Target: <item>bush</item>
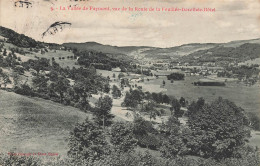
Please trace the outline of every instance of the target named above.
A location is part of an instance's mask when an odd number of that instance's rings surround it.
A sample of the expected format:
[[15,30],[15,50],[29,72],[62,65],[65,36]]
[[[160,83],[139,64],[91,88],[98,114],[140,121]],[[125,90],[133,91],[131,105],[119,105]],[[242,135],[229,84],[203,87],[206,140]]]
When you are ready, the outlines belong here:
[[8,156],[2,155],[0,153],[0,165],[9,166],[9,165],[11,166],[15,165],[16,166],[26,165],[27,166],[35,166],[42,165],[42,162],[38,159],[34,157],[28,156],[21,156],[11,155],[15,153],[9,153],[12,154]]
[[73,132],[70,133],[69,146],[68,156],[74,160],[75,161],[83,161],[92,162],[101,159],[104,155],[108,154],[110,149],[108,144],[102,131],[101,128],[89,120],[87,118],[83,123],[79,124],[74,128]]
[[171,80],[184,80],[184,74],[180,73],[172,73],[166,77],[168,78],[166,79]]
[[250,121],[250,125],[252,128],[253,129],[259,131],[260,131],[260,120],[259,116],[254,113],[249,113],[248,116]]
[[31,87],[29,85],[25,84],[24,84],[22,85],[21,86],[21,87],[16,86],[14,89],[14,92],[18,94],[29,96],[35,96],[35,94]]
[[134,138],[133,131],[133,125],[129,123],[116,122],[118,123],[114,123],[111,127],[111,143],[119,150],[123,152],[127,152],[133,150],[133,149],[138,141]]

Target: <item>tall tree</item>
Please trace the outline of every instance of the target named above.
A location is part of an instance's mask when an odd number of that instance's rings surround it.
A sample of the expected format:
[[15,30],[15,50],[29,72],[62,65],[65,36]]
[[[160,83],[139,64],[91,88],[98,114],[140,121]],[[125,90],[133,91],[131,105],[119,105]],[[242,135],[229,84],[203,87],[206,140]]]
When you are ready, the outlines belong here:
[[4,72],[2,72],[0,76],[1,76],[3,81],[4,87],[5,89],[8,83],[12,83],[12,81],[10,79],[8,74]]
[[161,112],[157,110],[156,107],[156,103],[154,101],[150,100],[147,104],[145,104],[143,111],[147,112],[148,114],[149,112],[149,118],[151,122],[151,119],[156,119],[156,117],[162,115],[159,113]]
[[115,85],[113,85],[112,90],[112,94],[114,98],[118,98],[121,97],[121,92],[119,88]]
[[186,103],[185,99],[182,97],[181,97],[179,101],[179,102],[183,108],[184,106],[185,108]]
[[7,54],[6,47],[3,52],[3,56],[7,56]]
[[184,112],[181,110],[181,106],[179,102],[176,98],[173,98],[171,102],[171,107],[172,105],[171,110],[172,114],[174,110],[174,115],[177,117],[181,117],[182,116]]
[[103,130],[104,128],[104,127],[112,124],[111,120],[114,118],[114,115],[111,114],[112,102],[113,102],[111,98],[108,96],[103,96],[105,97],[100,97],[97,103],[94,111],[94,115],[95,115],[94,119],[96,122],[98,124],[103,126]]
[[90,121],[90,120],[86,119],[82,124],[78,124],[74,129],[72,133],[71,131],[69,142],[69,147],[68,156],[72,158],[77,162],[78,161],[80,162],[85,161],[89,163],[91,163],[100,159],[105,155],[106,155],[110,148],[109,147],[104,135],[103,134],[101,129],[97,125]]
[[32,80],[33,86],[36,90],[37,91],[41,93],[42,92],[47,92],[47,87],[48,83],[47,85],[48,78],[44,78],[46,77],[43,75],[38,75],[34,77],[33,78]]
[[54,82],[54,89],[57,93],[58,92],[60,99],[60,103],[62,103],[64,96],[65,91],[66,93],[68,86],[69,88],[69,80],[62,76],[59,76],[56,82]]
[[191,140],[189,141],[188,148],[192,149],[192,153],[204,157],[212,157],[218,159],[229,157],[232,157],[236,150],[244,145],[250,135],[248,128],[249,123],[244,111],[242,108],[238,107],[233,103],[228,100],[223,99],[221,97],[209,104],[205,104],[199,108],[197,106],[198,110],[189,115],[188,124],[191,130]]
[[133,131],[133,124],[129,123],[117,122],[111,126],[111,143],[121,152],[128,152],[133,150],[137,142],[138,141],[134,138]]

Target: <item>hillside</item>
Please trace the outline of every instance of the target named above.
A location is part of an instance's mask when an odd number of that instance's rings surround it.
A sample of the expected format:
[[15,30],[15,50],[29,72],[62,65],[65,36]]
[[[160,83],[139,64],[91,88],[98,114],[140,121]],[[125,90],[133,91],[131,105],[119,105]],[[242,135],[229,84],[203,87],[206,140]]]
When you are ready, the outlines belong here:
[[[230,63],[235,63],[244,62],[248,60],[252,60],[260,57],[260,44],[247,42],[246,43],[242,42],[238,42],[234,45],[232,46],[236,46],[232,48],[230,43],[224,44],[208,49],[204,50],[200,50],[192,53],[187,56],[183,57],[182,56],[179,60],[183,62],[188,62],[192,64],[199,65],[202,63],[208,62],[211,63],[215,63],[220,66],[229,64]],[[228,46],[229,46],[231,47],[227,47]]]
[[37,46],[41,47],[44,45],[40,42],[38,42],[31,38],[22,34],[20,34],[10,29],[0,26],[0,36],[2,36],[6,38],[7,38],[7,42],[11,43],[17,46],[22,47],[28,48],[29,47],[37,47]]
[[87,51],[85,50],[92,51],[96,51],[105,53],[110,54],[122,54],[126,55],[131,52],[135,51],[142,48],[150,48],[152,47],[138,46],[125,46],[121,47],[108,45],[104,45],[96,42],[87,42],[83,43],[65,43],[61,45],[72,48],[77,48],[78,50]]
[[76,48],[79,50],[84,50],[101,52],[112,55],[114,57],[118,57],[122,58],[126,57],[131,58],[142,60],[145,58],[145,59],[156,60],[164,60],[171,59],[176,60],[183,57],[187,56],[192,57],[197,56],[197,54],[200,54],[212,50],[224,47],[224,49],[227,48],[236,48],[241,46],[245,44],[249,44],[251,45],[256,44],[260,44],[260,39],[253,39],[251,40],[245,40],[233,41],[226,43],[196,43],[186,44],[179,46],[172,47],[166,48],[151,47],[143,46],[135,46],[121,47],[108,45],[104,45],[99,43],[94,42],[78,43],[65,43],[62,45],[68,47],[72,48]]
[[172,59],[181,57],[190,54],[199,50],[204,50],[212,48],[218,45],[219,44],[210,43],[202,44],[198,44],[194,43],[196,44],[187,44],[179,46],[167,48],[158,48],[145,51],[144,50],[143,55],[144,53],[146,58],[150,58],[167,59]]
[[[189,59],[192,57],[197,57],[198,54],[205,56],[208,53],[223,47],[225,51],[226,50],[230,50],[230,48],[237,48],[243,45],[248,44],[251,46],[255,44],[260,45],[260,39],[243,40],[233,41],[225,43],[196,43],[186,44],[179,46],[164,48],[144,46],[120,46],[104,45],[96,42],[74,43],[73,42],[69,43],[65,43],[61,45],[53,43],[45,43],[39,42],[27,36],[18,33],[10,29],[0,26],[0,32],[1,40],[3,40],[3,37],[6,38],[8,43],[11,43],[19,47],[30,48],[28,47],[37,48],[43,48],[47,46],[50,48],[60,49],[62,46],[74,49],[81,51],[88,51],[101,52],[106,54],[113,58],[119,59],[123,59],[134,60],[132,59],[141,60],[145,59],[152,60],[169,60],[169,59],[181,61]],[[228,52],[223,52],[224,55],[229,55]],[[248,60],[248,58],[241,58],[244,60]],[[187,56],[189,57],[183,59],[183,57]]]
[[67,140],[70,132],[74,127],[77,122],[81,122],[89,115],[80,111],[74,107],[66,106],[56,103],[42,99],[36,98],[29,98],[25,96],[19,95],[12,92],[8,92],[0,90],[0,137],[0,151],[5,153],[11,151],[29,153],[34,152],[38,152],[45,153],[50,152],[57,153],[61,156],[66,155],[67,149]]

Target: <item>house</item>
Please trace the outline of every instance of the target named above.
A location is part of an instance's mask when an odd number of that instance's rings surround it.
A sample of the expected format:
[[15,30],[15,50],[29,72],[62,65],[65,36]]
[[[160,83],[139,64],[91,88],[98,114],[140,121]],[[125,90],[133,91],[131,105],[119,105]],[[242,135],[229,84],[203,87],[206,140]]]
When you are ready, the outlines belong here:
[[121,72],[121,70],[118,66],[117,68],[113,68],[112,71],[115,72]]

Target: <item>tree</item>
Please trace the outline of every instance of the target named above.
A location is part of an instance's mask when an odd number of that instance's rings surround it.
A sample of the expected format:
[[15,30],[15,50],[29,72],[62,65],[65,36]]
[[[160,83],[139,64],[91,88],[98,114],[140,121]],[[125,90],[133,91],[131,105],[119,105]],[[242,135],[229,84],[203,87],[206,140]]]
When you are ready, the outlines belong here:
[[179,102],[183,108],[184,106],[185,108],[186,103],[185,99],[182,97],[181,97],[179,101]]
[[13,76],[14,87],[18,86],[19,84],[20,79],[20,75],[16,72],[14,72],[12,76]]
[[180,73],[172,73],[169,75],[167,75],[167,79],[170,80],[184,80],[184,74]]
[[163,83],[162,83],[164,87],[166,83],[163,79]]
[[65,91],[66,93],[68,86],[69,88],[69,80],[62,76],[59,76],[56,82],[52,83],[53,84],[55,85],[53,86],[55,91],[58,92],[58,93],[60,97],[60,103],[62,103],[64,96]]
[[154,101],[148,101],[148,102],[144,107],[143,111],[150,113],[149,114],[150,122],[152,118],[153,119],[156,119],[156,116],[160,116],[160,110],[159,112],[156,108],[155,109],[156,105]]
[[194,100],[188,107],[187,115],[189,116],[190,115],[194,113],[195,113],[205,105],[205,101],[204,98],[200,97],[197,101],[198,102],[194,102]]
[[126,107],[136,108],[141,101],[142,101],[144,96],[143,92],[137,89],[134,90],[130,91],[132,92],[126,92],[125,99],[124,98],[124,103]]
[[32,81],[33,85],[33,86],[36,90],[37,91],[40,93],[45,92],[47,92],[47,87],[48,83],[47,85],[48,78],[44,78],[46,77],[43,75],[40,75],[33,77]]
[[260,131],[260,120],[259,115],[258,115],[254,113],[250,112],[248,115],[248,117],[250,121],[250,126],[255,130],[256,130]]
[[171,102],[171,107],[172,105],[171,110],[172,113],[174,110],[174,115],[177,117],[181,117],[182,116],[184,112],[180,109],[181,107],[180,103],[179,102],[176,98],[173,98]]
[[3,56],[7,56],[7,52],[5,47],[3,54]]
[[126,76],[122,73],[119,73],[118,76],[119,80],[120,79],[124,77]]
[[112,90],[112,94],[114,98],[122,97],[121,96],[121,92],[119,88],[115,85],[113,85]]
[[114,118],[114,115],[111,114],[112,103],[112,99],[108,96],[103,96],[105,97],[100,97],[97,103],[94,111],[94,115],[95,115],[94,119],[96,123],[103,126],[103,130],[105,126],[108,126],[112,124],[111,120]]
[[170,103],[170,97],[169,99],[168,95],[164,94],[162,97],[162,102],[168,104]]
[[7,73],[3,72],[2,71],[1,76],[3,81],[4,87],[5,89],[8,83],[12,83]]
[[44,58],[41,58],[37,60],[28,60],[27,63],[29,63],[29,66],[34,69],[37,73],[37,75],[39,74],[40,70],[50,69],[48,68],[50,68],[50,64],[48,59]]
[[160,125],[160,129],[161,133],[166,134],[164,135],[168,136],[170,135],[172,130],[174,130],[174,132],[178,131],[180,128],[179,129],[180,125],[180,121],[173,115],[171,115],[166,122],[167,123],[164,123]]
[[204,106],[205,102],[205,99],[201,97],[197,100],[197,104],[200,109],[202,106]]
[[116,148],[117,149],[121,152],[128,152],[133,150],[136,145],[137,141],[134,137],[133,132],[133,126],[131,123],[115,122],[111,127],[111,142]]
[[103,90],[105,93],[109,93],[110,89],[110,87],[109,83],[105,83],[103,89]]
[[140,117],[138,117],[134,119],[134,127],[133,132],[135,137],[138,141],[138,145],[142,146],[143,147],[155,149],[160,146],[160,142],[157,136],[158,132],[154,129],[152,124],[150,121],[146,121],[142,118]]
[[163,157],[168,158],[173,158],[180,153],[185,146],[184,147],[184,142],[182,140],[180,132],[178,131],[171,130],[170,133],[170,134],[163,142],[161,147],[160,148],[160,152],[161,152]]
[[69,147],[68,156],[72,158],[76,161],[84,161],[84,160],[91,163],[100,159],[105,155],[108,153],[109,149],[110,149],[101,129],[97,125],[90,121],[90,120],[86,119],[82,124],[77,124],[73,131],[73,132],[70,133],[69,143]]
[[245,115],[245,111],[241,108],[236,106],[234,103],[220,97],[214,101],[210,104],[205,104],[200,107],[199,106],[197,111],[192,112],[192,114],[189,114],[188,125],[191,130],[191,138],[187,147],[193,150],[190,152],[194,155],[198,155],[204,157],[212,157],[216,159],[220,159],[230,157],[232,157],[236,150],[244,145],[250,135],[250,132],[248,128],[249,122]]
[[116,76],[114,72],[112,76],[114,79]]

